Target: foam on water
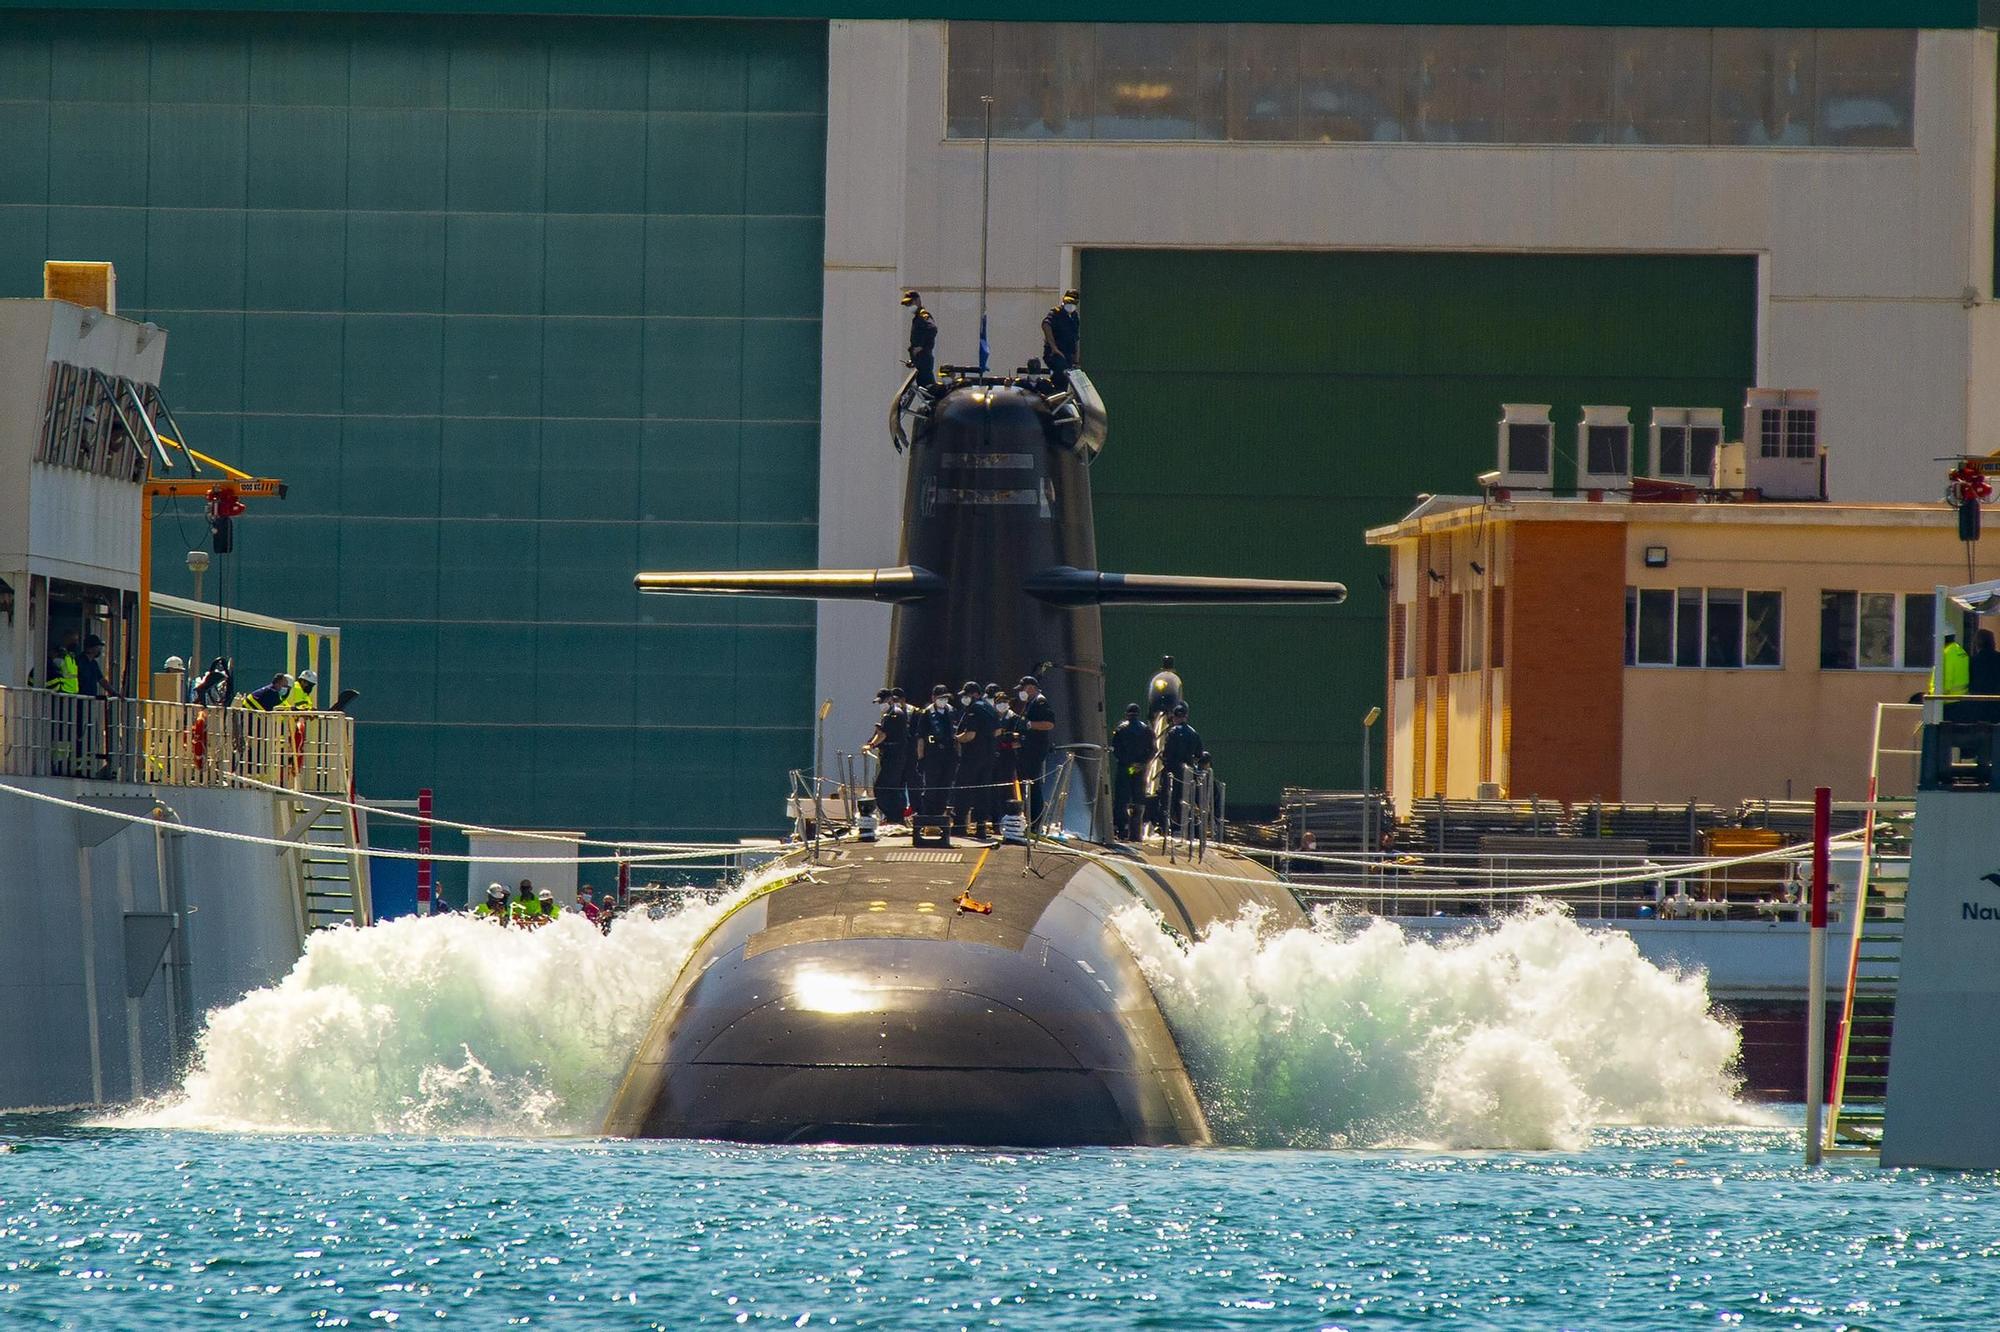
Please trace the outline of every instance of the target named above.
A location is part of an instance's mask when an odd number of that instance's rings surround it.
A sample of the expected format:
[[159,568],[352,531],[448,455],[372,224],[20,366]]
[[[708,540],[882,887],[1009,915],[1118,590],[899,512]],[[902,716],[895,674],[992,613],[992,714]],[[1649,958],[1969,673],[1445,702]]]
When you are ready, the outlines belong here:
[[1580,1148],[1594,1124],[1690,1125],[1755,1122],[1755,1112],[1734,1099],[1738,1031],[1709,1014],[1704,979],[1665,971],[1641,957],[1628,934],[1582,928],[1554,907],[1533,911],[1463,935],[1435,942],[1380,919],[1320,917],[1313,928],[1269,933],[1254,915],[1220,927],[1189,947],[1165,933],[1152,913],[1132,907],[1115,919],[1155,987],[1219,1141],[1255,1146],[1434,1145],[1463,1148]]
[[180,1092],[117,1117],[119,1126],[261,1131],[556,1134],[595,1132],[609,1097],[665,992],[694,946],[729,905],[693,904],[661,919],[621,918],[607,937],[576,912],[534,932],[505,928],[464,915],[396,919],[366,928],[315,933],[293,971],[279,983],[209,1013],[193,1069]]

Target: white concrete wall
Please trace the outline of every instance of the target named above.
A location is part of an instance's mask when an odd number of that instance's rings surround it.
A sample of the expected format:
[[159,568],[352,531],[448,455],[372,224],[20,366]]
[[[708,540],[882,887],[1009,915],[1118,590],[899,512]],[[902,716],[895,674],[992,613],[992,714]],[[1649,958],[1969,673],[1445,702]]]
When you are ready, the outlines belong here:
[[[1039,321],[1086,247],[1265,248],[1611,251],[1757,255],[1761,260],[1760,381],[1822,390],[1835,498],[1924,498],[1938,493],[1936,456],[1963,448],[2000,448],[2000,318],[1990,306],[1996,39],[1989,32],[1932,31],[1918,39],[1915,149],[1863,150],[1416,144],[1001,142],[994,144],[990,301],[994,363],[1008,368],[1039,352]],[[892,563],[900,513],[900,469],[884,438],[887,401],[900,377],[898,287],[918,286],[941,324],[940,359],[962,363],[976,355],[981,144],[944,138],[944,23],[893,21],[831,24],[820,555],[826,565]],[[821,612],[818,686],[837,702],[829,743],[860,743],[868,698],[882,680],[887,612],[841,608]]]

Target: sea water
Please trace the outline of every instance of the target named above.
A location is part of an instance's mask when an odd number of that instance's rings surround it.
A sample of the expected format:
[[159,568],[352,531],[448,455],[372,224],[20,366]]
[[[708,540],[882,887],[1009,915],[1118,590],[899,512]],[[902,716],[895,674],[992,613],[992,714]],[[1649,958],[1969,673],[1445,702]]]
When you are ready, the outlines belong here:
[[226,1321],[285,1326],[811,1327],[1536,1328],[2000,1326],[2000,1179],[1842,1165],[1802,1168],[1797,1119],[1737,1102],[1729,1072],[1736,1034],[1709,1014],[1700,979],[1652,968],[1623,939],[1542,911],[1448,944],[1418,940],[1384,924],[1336,920],[1275,935],[1246,920],[1186,949],[1141,914],[1118,921],[1161,993],[1222,1147],[1028,1152],[621,1142],[594,1137],[595,1120],[672,973],[726,905],[620,923],[607,939],[573,918],[530,934],[454,917],[319,935],[285,981],[210,1015],[197,1066],[178,1095],[106,1118],[0,1118],[0,1327],[179,1328]]

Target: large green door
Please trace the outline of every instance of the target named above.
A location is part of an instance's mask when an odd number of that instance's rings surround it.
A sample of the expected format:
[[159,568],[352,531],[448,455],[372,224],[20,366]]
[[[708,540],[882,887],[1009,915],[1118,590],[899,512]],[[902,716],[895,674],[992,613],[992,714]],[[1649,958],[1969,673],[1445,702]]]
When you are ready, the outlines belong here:
[[[824,23],[11,12],[0,27],[0,294],[39,295],[44,258],[114,260],[123,312],[170,329],[166,392],[195,447],[290,482],[290,496],[245,518],[221,585],[233,605],[345,627],[344,682],[360,688],[360,785],[385,797],[432,785],[441,816],[642,836],[767,830],[779,819],[783,772],[808,757],[814,634],[810,606],[638,599],[630,582],[638,567],[806,566],[815,561],[826,46]],[[156,552],[162,591],[188,592],[183,553],[204,534],[197,508],[162,515]],[[246,634],[236,642],[241,674],[253,685],[284,663]],[[187,645],[156,636],[160,658]]]
[[1362,531],[1406,513],[1418,492],[1467,493],[1495,460],[1495,428],[1502,402],[1554,403],[1559,452],[1573,452],[1574,425],[1584,404],[1630,404],[1640,440],[1651,406],[1724,406],[1732,433],[1755,366],[1755,261],[1746,257],[1089,250],[1083,258],[1084,361],[1110,406],[1112,434],[1094,473],[1100,558],[1107,569],[1342,579],[1351,597],[1340,609],[1107,610],[1108,709],[1136,700],[1162,652],[1177,656],[1195,718],[1238,807],[1274,804],[1283,785],[1352,787],[1359,779],[1362,715],[1383,699],[1384,555],[1363,545]]

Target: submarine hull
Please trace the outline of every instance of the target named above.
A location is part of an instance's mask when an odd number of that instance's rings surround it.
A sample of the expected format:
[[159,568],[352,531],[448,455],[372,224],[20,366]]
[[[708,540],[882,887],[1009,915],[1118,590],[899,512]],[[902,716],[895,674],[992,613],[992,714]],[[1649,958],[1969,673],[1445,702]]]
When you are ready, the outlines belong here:
[[[1255,901],[1280,925],[1298,924],[1298,908],[1274,879],[1268,891],[1176,869],[1054,852],[976,845],[944,850],[882,844],[841,848],[815,866],[800,862],[778,868],[780,883],[743,903],[697,948],[664,1001],[606,1118],[605,1131],[622,1136],[996,1146],[1204,1145],[1210,1133],[1189,1075],[1151,987],[1111,917],[1135,903],[1152,908],[1175,933],[1190,933]],[[991,914],[961,910],[953,900],[968,890]],[[1244,861],[1226,873],[1256,872]]]

